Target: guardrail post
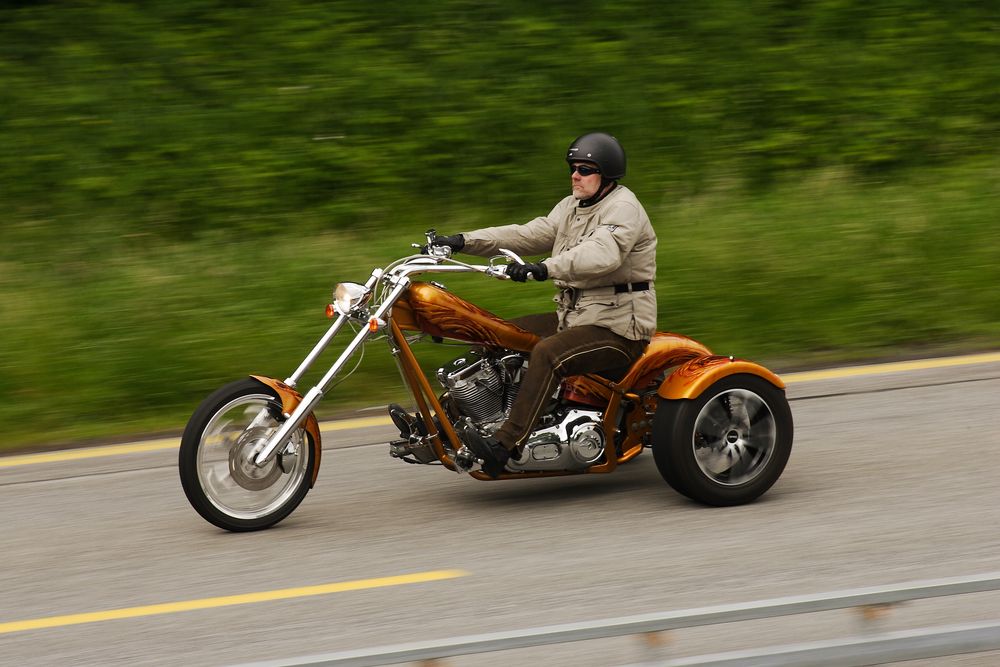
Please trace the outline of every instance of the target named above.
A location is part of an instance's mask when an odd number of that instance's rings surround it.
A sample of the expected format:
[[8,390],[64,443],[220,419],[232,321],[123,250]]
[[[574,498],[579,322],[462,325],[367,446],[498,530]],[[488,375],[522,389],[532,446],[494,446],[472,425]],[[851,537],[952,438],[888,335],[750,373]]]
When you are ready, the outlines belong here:
[[886,619],[888,619],[894,609],[900,603],[875,603],[859,606],[854,608],[860,619],[860,630],[862,634],[875,634],[873,633],[884,631],[887,624]]
[[666,659],[669,655],[669,648],[673,643],[674,638],[670,631],[653,631],[636,635],[643,645],[642,654],[642,662],[651,664],[657,663]]

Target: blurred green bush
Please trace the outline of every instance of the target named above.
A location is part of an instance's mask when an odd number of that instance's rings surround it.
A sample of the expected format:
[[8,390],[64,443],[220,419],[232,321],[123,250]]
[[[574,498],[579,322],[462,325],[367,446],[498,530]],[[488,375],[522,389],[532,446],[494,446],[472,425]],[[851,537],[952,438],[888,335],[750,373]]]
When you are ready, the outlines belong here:
[[[433,3],[152,1],[46,2],[0,4],[0,400],[7,446],[179,427],[201,396],[218,384],[251,371],[287,375],[326,324],[319,316],[333,280],[363,278],[371,268],[405,252],[427,226],[449,232],[528,219],[544,212],[568,189],[562,153],[574,135],[600,128],[617,134],[630,156],[628,184],[643,200],[660,233],[660,327],[685,332],[724,352],[797,363],[885,354],[891,346],[929,345],[936,349],[992,345],[1000,334],[1000,240],[994,229],[1000,186],[1000,20],[991,4],[840,0],[549,2],[442,0]],[[329,404],[331,409],[398,397],[399,385],[388,357],[375,353]],[[468,284],[466,294],[506,316],[550,308],[546,286],[523,287],[516,302],[496,285]]]

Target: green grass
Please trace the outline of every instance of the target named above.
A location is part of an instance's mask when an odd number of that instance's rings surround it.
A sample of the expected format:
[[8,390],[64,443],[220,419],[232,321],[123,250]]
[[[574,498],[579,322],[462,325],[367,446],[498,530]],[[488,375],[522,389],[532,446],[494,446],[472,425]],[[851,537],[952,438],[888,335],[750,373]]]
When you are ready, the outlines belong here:
[[[119,236],[116,221],[96,219],[84,225],[21,221],[0,231],[0,313],[0,416],[6,428],[1,448],[107,439],[132,433],[179,430],[202,397],[220,384],[253,373],[287,377],[329,324],[322,313],[334,284],[342,280],[363,281],[372,269],[408,252],[431,222],[416,220],[387,229],[368,228],[299,237],[292,220],[284,221],[287,234],[251,237],[206,234],[193,241],[168,243],[153,235]],[[910,176],[891,183],[861,182],[827,171],[756,194],[723,183],[696,197],[676,199],[667,191],[659,200],[641,193],[659,236],[659,326],[699,339],[716,351],[758,360],[782,370],[823,363],[995,347],[1000,340],[1000,243],[995,227],[1000,201],[1000,163],[993,159]],[[323,415],[403,399],[401,380],[383,343],[369,345],[362,366],[324,399]],[[443,279],[453,291],[498,314],[508,317],[551,309],[552,284],[519,285],[470,276]],[[443,232],[510,221],[484,219],[482,210],[467,210],[433,224]],[[428,369],[459,353],[460,348],[420,345]],[[536,213],[552,203],[539,201]],[[56,235],[51,229],[75,229]]]

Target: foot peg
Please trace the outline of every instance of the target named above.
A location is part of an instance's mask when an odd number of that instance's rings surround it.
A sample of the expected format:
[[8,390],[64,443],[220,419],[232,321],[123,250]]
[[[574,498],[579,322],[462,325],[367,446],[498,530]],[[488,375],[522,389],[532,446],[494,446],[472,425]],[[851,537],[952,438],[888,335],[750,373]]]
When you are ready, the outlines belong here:
[[471,451],[464,444],[456,453],[453,459],[456,469],[460,474],[469,473],[473,470],[474,466],[480,462]]

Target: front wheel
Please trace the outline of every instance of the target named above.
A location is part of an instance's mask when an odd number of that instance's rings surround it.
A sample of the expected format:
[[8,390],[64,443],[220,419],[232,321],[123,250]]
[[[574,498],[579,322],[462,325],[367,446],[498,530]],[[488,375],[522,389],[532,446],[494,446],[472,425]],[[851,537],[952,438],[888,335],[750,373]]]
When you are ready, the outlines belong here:
[[261,467],[253,465],[252,458],[280,426],[281,403],[273,389],[254,379],[248,378],[222,387],[203,401],[194,413],[183,434],[179,454],[179,472],[183,488],[190,503],[201,516],[214,525],[230,531],[250,531],[270,527],[288,516],[307,495],[316,463],[309,437],[303,428],[298,429],[271,462]]
[[754,375],[738,374],[718,380],[694,400],[661,400],[654,421],[652,450],[656,464],[662,476],[674,489],[696,501],[715,506],[728,506],[751,502],[767,491],[779,478],[790,456],[793,437],[793,424],[790,407],[783,391],[765,380]]

